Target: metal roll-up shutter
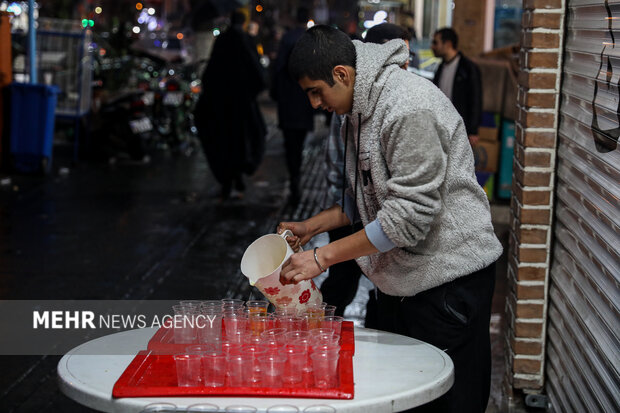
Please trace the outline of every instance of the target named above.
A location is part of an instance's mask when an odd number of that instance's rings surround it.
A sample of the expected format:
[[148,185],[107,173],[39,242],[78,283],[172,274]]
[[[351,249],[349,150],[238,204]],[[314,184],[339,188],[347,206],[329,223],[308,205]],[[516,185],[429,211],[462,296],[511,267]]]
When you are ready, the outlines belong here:
[[620,412],[620,287],[620,150],[617,143],[620,132],[620,1],[568,0],[560,113],[553,254],[550,274],[547,328],[546,389],[554,412]]

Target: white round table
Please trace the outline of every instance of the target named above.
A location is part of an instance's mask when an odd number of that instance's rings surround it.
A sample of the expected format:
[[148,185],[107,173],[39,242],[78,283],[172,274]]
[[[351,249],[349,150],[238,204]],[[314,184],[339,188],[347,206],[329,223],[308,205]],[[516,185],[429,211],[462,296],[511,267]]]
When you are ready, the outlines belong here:
[[[235,397],[177,397],[155,398],[112,398],[112,390],[115,383],[138,352],[147,348],[147,343],[156,330],[148,328],[118,333],[92,340],[73,349],[62,358],[58,365],[59,386],[63,393],[80,404],[105,412],[139,412],[148,404],[158,402],[174,403],[180,412],[192,404],[203,403],[216,404],[222,411],[230,405],[248,405],[256,407],[260,413],[272,406],[285,404],[297,406],[300,411],[311,405],[330,405],[339,412],[387,412],[400,411],[421,405],[437,398],[446,392],[453,384],[453,362],[447,354],[431,345],[408,337],[370,329],[355,328],[355,354],[353,358],[355,397],[351,400],[293,398]],[[109,355],[114,353],[135,355]]]

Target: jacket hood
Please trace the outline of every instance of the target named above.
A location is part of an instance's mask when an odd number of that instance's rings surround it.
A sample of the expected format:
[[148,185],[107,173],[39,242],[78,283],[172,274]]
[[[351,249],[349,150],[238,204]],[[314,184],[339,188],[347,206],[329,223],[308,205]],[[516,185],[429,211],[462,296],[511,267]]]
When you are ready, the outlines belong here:
[[380,94],[381,87],[385,82],[389,75],[394,70],[402,70],[401,68],[407,61],[409,57],[409,51],[404,41],[400,39],[394,39],[383,44],[365,43],[355,40],[353,42],[356,49],[356,74],[353,100],[352,113],[362,113],[362,121],[370,116],[373,112]]

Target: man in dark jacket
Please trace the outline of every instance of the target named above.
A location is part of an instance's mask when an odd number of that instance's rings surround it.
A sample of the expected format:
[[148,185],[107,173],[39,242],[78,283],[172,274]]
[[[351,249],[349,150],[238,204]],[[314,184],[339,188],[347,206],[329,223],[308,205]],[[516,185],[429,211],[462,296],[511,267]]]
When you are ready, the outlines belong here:
[[464,121],[471,146],[478,142],[478,128],[480,123],[482,108],[482,90],[479,67],[458,50],[458,36],[452,28],[443,28],[435,32],[431,47],[435,56],[444,59],[434,76],[434,82],[452,102]]
[[299,7],[297,11],[297,26],[286,32],[281,40],[276,62],[271,92],[271,97],[277,101],[279,126],[283,134],[287,166],[290,182],[290,195],[289,202],[295,206],[299,201],[300,195],[299,191],[300,171],[304,141],[307,133],[313,129],[313,110],[305,94],[296,81],[292,79],[288,71],[288,59],[295,44],[305,31],[309,16],[308,8]]

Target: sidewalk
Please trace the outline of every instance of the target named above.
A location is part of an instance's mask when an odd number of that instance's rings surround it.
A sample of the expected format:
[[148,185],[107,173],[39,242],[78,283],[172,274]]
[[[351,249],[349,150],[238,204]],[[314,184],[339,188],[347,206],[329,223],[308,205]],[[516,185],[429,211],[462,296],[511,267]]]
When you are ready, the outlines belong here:
[[[149,165],[115,165],[83,163],[72,169],[68,158],[56,157],[52,177],[0,175],[0,290],[4,299],[208,299],[258,296],[239,271],[239,263],[246,246],[261,235],[274,231],[279,221],[303,219],[319,211],[319,202],[323,189],[322,146],[327,130],[322,117],[316,117],[316,132],[307,140],[304,155],[301,203],[295,208],[286,205],[287,186],[282,139],[275,123],[275,106],[265,101],[262,106],[269,129],[266,157],[260,168],[248,181],[244,199],[220,203],[216,196],[217,186],[200,151],[190,157],[155,156]],[[60,394],[56,384],[56,367],[59,357],[15,357],[1,356],[0,361],[0,412],[80,412],[89,411]],[[498,400],[504,365],[501,329],[506,287],[505,281],[506,261],[504,256],[498,264],[498,277],[492,317],[493,351],[493,378],[492,401]],[[367,294],[372,285],[367,281],[361,283],[356,299],[347,309],[345,316],[359,324],[363,319]],[[493,207],[496,230],[507,250],[507,206]],[[317,246],[328,240],[324,234],[311,241]]]

